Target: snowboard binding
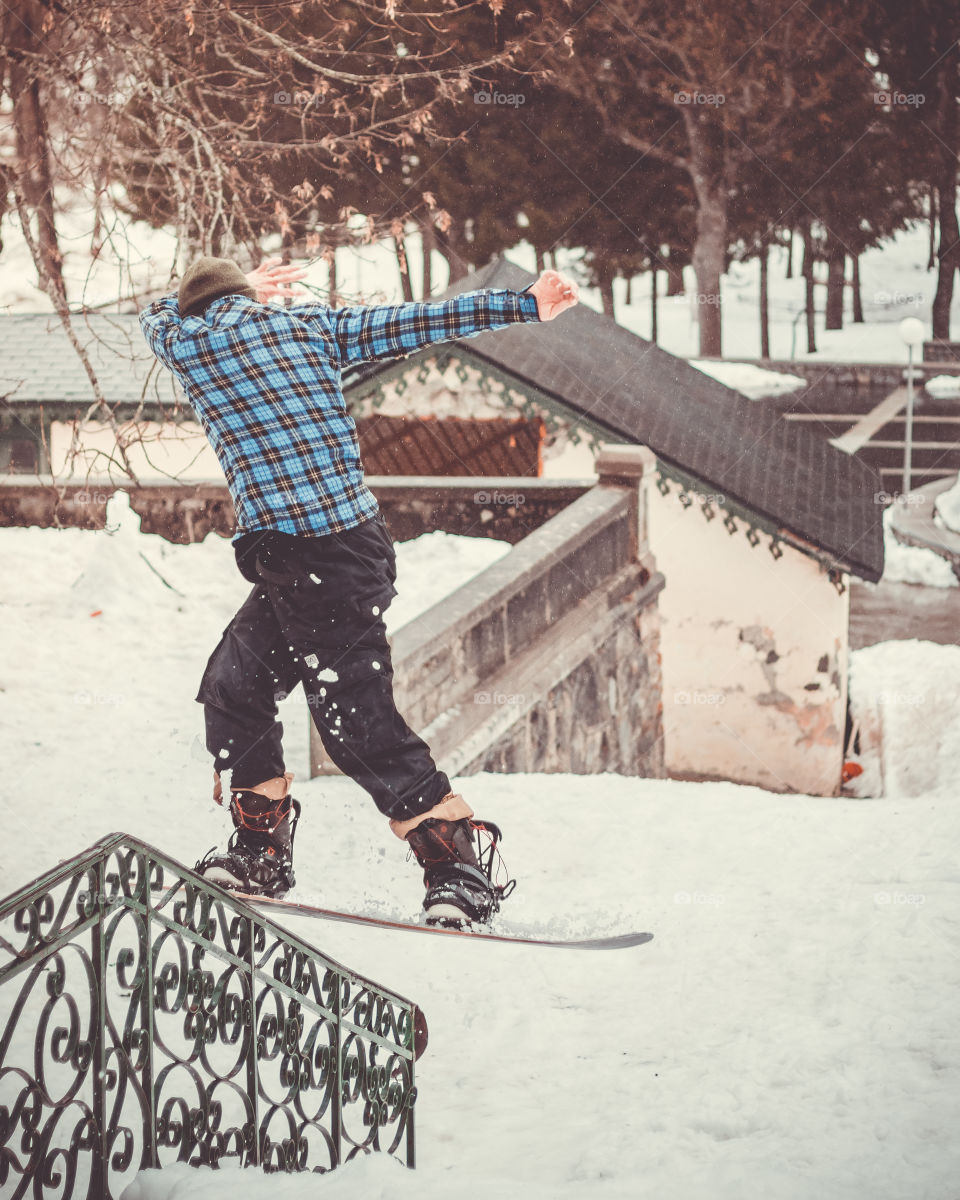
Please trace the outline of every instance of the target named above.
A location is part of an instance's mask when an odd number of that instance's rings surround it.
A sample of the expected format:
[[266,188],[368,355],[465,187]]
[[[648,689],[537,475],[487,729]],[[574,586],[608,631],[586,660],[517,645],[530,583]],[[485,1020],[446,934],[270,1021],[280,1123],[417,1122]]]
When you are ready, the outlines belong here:
[[466,929],[486,924],[499,909],[501,902],[513,892],[517,882],[509,878],[498,847],[503,835],[494,823],[464,817],[458,821],[427,820],[407,835],[407,839],[424,872],[426,891],[421,920],[427,925],[455,929]]
[[197,872],[226,890],[248,895],[281,898],[294,886],[293,843],[301,808],[300,803],[288,795],[277,801],[246,791],[235,791],[231,798],[231,813],[235,826],[225,851],[210,850],[196,865]]

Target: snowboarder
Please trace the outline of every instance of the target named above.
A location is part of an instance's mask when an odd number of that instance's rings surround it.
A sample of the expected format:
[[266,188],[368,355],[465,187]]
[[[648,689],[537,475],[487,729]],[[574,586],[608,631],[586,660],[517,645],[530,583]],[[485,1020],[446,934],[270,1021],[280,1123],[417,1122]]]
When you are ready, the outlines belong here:
[[424,920],[430,923],[487,922],[500,899],[473,846],[472,810],[436,766],[426,743],[408,727],[394,706],[391,659],[382,616],[395,594],[395,549],[376,500],[364,483],[356,430],[341,391],[341,368],[362,361],[403,357],[421,347],[526,321],[548,321],[578,302],[577,285],[555,271],[546,271],[522,292],[494,288],[464,293],[446,301],[332,308],[319,303],[269,304],[270,299],[294,298],[305,271],[273,257],[247,275],[230,259],[203,257],[188,267],[176,293],[158,299],[140,314],[141,328],[155,356],[177,376],[223,468],[237,515],[234,548],[239,571],[254,586],[207,663],[197,698],[204,705],[207,748],[214,757],[214,799],[223,804],[221,772],[230,770],[229,809],[235,827],[226,851],[208,853],[196,866],[207,879],[241,892],[280,898],[294,885],[293,842],[301,805],[290,796],[291,773],[285,770],[277,702],[301,682],[323,745],[334,763],[368,792],[396,835],[408,843],[425,874]]

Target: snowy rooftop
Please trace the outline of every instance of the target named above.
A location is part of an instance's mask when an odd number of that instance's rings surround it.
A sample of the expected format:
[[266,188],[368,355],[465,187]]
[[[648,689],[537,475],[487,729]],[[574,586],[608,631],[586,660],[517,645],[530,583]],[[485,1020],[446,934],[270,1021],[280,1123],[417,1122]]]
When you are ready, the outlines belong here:
[[[89,379],[56,314],[11,314],[0,318],[0,393],[7,402],[28,404],[73,401],[79,406],[90,405],[94,398]],[[140,331],[137,314],[81,314],[73,317],[73,328],[79,340],[89,353],[107,402],[111,405],[139,400],[149,373],[156,363]],[[165,388],[169,388],[168,375],[154,370],[154,376],[160,378]]]

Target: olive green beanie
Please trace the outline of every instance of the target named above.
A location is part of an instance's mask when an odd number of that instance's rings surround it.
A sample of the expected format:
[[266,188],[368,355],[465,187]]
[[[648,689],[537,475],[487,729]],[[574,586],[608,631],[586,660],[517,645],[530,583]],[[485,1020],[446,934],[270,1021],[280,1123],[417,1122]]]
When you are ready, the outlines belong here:
[[201,257],[188,268],[181,281],[178,293],[178,304],[181,317],[200,314],[213,301],[228,295],[241,294],[255,300],[257,294],[238,266],[232,260],[210,257]]

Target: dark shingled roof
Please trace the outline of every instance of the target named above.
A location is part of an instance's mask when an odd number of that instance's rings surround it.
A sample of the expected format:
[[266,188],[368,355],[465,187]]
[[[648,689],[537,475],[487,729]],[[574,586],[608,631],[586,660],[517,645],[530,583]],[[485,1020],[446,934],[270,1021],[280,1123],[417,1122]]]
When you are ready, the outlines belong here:
[[[0,319],[0,396],[12,403],[44,403],[54,401],[75,401],[79,410],[93,402],[94,396],[88,376],[56,314],[7,314]],[[106,400],[110,404],[131,402],[139,399],[149,372],[156,362],[140,330],[137,314],[78,314],[73,316],[72,324],[79,341],[87,348]],[[156,398],[151,387],[147,398]]]
[[[461,341],[462,348],[545,393],[562,406],[609,431],[612,440],[645,444],[668,466],[674,466],[719,493],[823,551],[857,575],[873,583],[883,571],[883,506],[874,499],[883,488],[879,475],[868,464],[833,447],[827,439],[717,381],[695,367],[581,304],[549,323],[516,325]],[[475,288],[523,288],[535,279],[530,273],[502,258],[450,286],[438,299]],[[390,365],[377,363],[363,369],[349,381],[365,379]]]

